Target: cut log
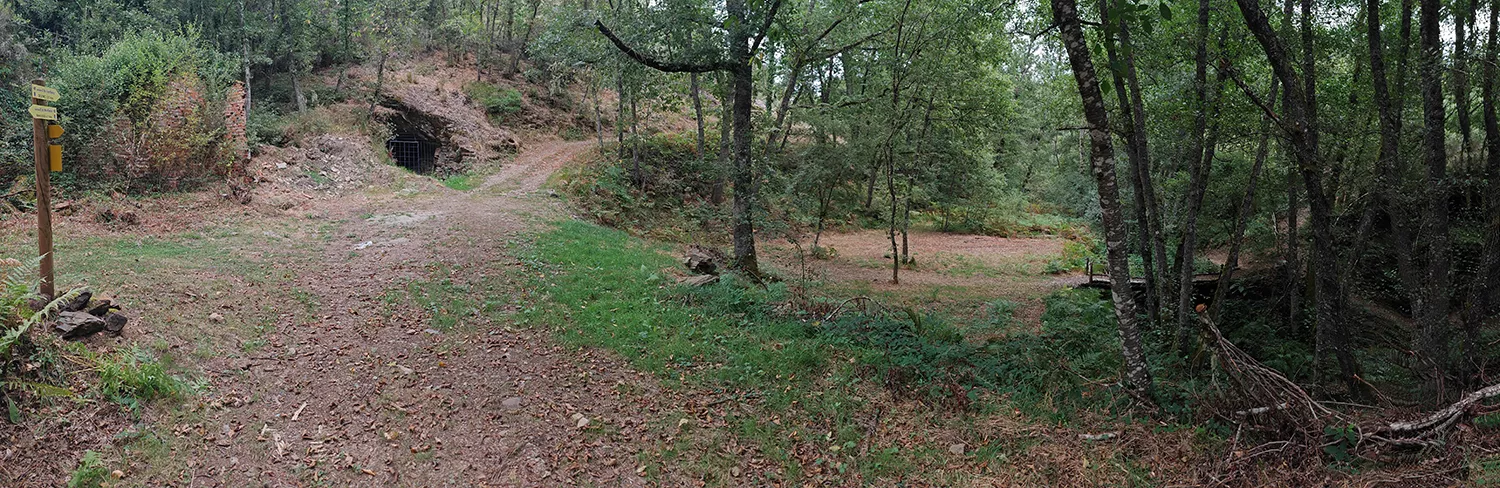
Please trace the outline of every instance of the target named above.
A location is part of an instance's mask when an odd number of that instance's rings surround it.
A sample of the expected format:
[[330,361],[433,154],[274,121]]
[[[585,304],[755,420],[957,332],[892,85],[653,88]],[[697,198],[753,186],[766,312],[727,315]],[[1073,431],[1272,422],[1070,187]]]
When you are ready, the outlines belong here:
[[76,340],[90,336],[104,330],[107,324],[105,320],[83,312],[71,311],[65,311],[60,314],[53,328],[60,333],[63,339]]

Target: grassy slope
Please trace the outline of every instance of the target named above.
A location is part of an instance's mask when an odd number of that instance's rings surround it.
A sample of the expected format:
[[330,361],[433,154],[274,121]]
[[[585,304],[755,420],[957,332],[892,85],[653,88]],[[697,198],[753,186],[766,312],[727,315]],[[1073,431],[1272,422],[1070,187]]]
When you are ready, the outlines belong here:
[[[769,306],[783,296],[778,284],[766,289],[730,282],[683,290],[664,272],[676,265],[665,246],[633,238],[623,232],[568,220],[537,237],[532,268],[536,305],[522,312],[522,322],[550,327],[563,343],[613,350],[673,387],[742,400],[752,408],[725,408],[726,429],[678,439],[647,456],[685,457],[679,469],[714,484],[736,484],[721,476],[739,461],[713,449],[728,438],[759,446],[774,468],[766,481],[787,480],[907,480],[944,484],[983,483],[992,474],[1003,473],[1002,479],[1042,481],[1066,471],[1071,482],[1135,484],[1149,479],[1128,453],[1090,447],[1068,457],[1093,461],[1095,468],[1080,473],[1042,458],[1055,447],[996,436],[985,440],[996,419],[1016,422],[1023,429],[1039,428],[1010,407],[1024,402],[1030,412],[1051,411],[1049,423],[1066,422],[1064,411],[1107,413],[1109,401],[1087,402],[1091,387],[1023,392],[1024,400],[1006,401],[994,396],[1017,394],[992,382],[1008,373],[992,357],[998,352],[940,338],[954,330],[919,319],[916,333],[869,324],[858,327],[771,313]],[[954,409],[946,390],[954,384],[968,389],[969,410]],[[953,361],[954,376],[928,371],[911,361]],[[891,390],[879,383],[915,373],[920,379]],[[1109,317],[1097,310],[1068,309],[1072,316]],[[916,418],[880,418],[883,412],[904,411]],[[903,428],[875,429],[871,423],[887,422]],[[948,452],[955,443],[964,443],[965,454]],[[1023,470],[1011,465],[1014,460],[1031,461]],[[989,389],[973,386],[988,381]]]

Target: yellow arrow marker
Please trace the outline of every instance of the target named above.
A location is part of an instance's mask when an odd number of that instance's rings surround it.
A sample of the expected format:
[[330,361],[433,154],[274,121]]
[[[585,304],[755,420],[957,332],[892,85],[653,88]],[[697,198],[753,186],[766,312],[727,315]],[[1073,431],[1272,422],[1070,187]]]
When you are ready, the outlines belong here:
[[49,120],[53,121],[57,120],[57,111],[55,107],[51,107],[38,105],[31,105],[28,112],[36,119]]
[[48,138],[52,139],[56,139],[62,137],[64,130],[62,126],[54,124],[50,124],[48,127]]
[[54,88],[47,87],[36,85],[31,85],[32,94],[32,98],[48,101],[58,101],[60,98],[60,92]]

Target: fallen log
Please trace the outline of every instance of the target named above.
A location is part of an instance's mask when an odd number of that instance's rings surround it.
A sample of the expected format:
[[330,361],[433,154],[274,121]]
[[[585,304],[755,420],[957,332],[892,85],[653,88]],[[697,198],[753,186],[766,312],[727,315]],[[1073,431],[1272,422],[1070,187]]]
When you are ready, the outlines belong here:
[[1472,392],[1456,402],[1421,419],[1412,421],[1391,423],[1376,427],[1368,437],[1372,441],[1394,444],[1431,444],[1433,438],[1445,432],[1455,425],[1475,415],[1484,400],[1500,396],[1500,384],[1495,384]]

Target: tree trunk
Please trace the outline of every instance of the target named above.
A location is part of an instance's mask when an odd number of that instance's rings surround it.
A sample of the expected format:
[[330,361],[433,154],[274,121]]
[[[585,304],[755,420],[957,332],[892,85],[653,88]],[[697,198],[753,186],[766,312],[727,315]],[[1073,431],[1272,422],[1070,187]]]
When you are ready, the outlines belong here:
[[[1298,171],[1295,166],[1288,169],[1286,186],[1287,190],[1287,245],[1284,260],[1286,284],[1285,289],[1287,309],[1287,326],[1295,330],[1300,328],[1302,310],[1303,306],[1301,302],[1306,287],[1302,286],[1304,268],[1301,261],[1300,214],[1301,207],[1298,187],[1303,183],[1298,180]],[[1293,23],[1294,4],[1293,0],[1285,0],[1283,8],[1284,35],[1289,37]],[[1283,91],[1282,107],[1285,111],[1293,94],[1287,92],[1303,89],[1300,87],[1286,86]]]
[[785,137],[789,129],[786,123],[791,103],[800,79],[800,75],[804,68],[804,61],[800,51],[791,65],[791,69],[787,76],[787,85],[783,91],[776,111],[774,125],[768,133],[765,153],[770,154],[778,135]]
[[519,62],[523,58],[533,32],[538,14],[541,0],[532,0],[532,10],[530,15],[526,24],[526,30],[514,52],[512,58],[508,73],[513,75],[519,71]]
[[1127,238],[1119,198],[1114,165],[1114,152],[1107,112],[1096,76],[1091,54],[1082,31],[1074,0],[1052,0],[1051,7],[1080,95],[1086,121],[1089,127],[1091,169],[1099,194],[1106,245],[1108,266],[1111,277],[1111,292],[1120,335],[1125,368],[1125,384],[1142,399],[1149,401],[1153,396],[1151,375],[1147,366],[1136,322],[1133,297],[1129,281]]
[[690,73],[690,86],[691,98],[694,109],[696,125],[696,145],[697,153],[701,159],[705,153],[705,128],[703,108],[700,94],[699,73]]
[[1495,96],[1498,57],[1497,29],[1500,25],[1500,0],[1491,1],[1488,33],[1485,46],[1483,74],[1481,81],[1481,114],[1483,127],[1486,162],[1485,167],[1485,199],[1486,211],[1484,236],[1485,244],[1480,265],[1476,272],[1464,318],[1465,368],[1466,378],[1476,375],[1483,376],[1483,346],[1479,336],[1479,331],[1490,312],[1490,281],[1500,266],[1500,118],[1496,114]]
[[[1141,255],[1146,289],[1146,302],[1149,323],[1160,323],[1160,295],[1161,289],[1155,267],[1154,251],[1157,247],[1153,235],[1152,213],[1147,201],[1148,189],[1151,185],[1149,170],[1145,169],[1148,157],[1140,152],[1139,148],[1146,146],[1145,136],[1135,122],[1136,118],[1136,106],[1131,99],[1131,92],[1120,70],[1110,70],[1113,80],[1121,114],[1125,121],[1123,125],[1126,129],[1126,151],[1131,179],[1139,247],[1138,251]],[[1133,63],[1126,64],[1121,61],[1114,43],[1106,41],[1104,45],[1110,65],[1125,65],[1127,70],[1133,70]],[[1117,22],[1120,44],[1128,48],[1128,23],[1122,19]],[[1106,24],[1115,24],[1116,20],[1108,18],[1110,0],[1100,0],[1100,14]],[[1020,187],[1024,192],[1031,175],[1031,168],[1029,167]]]
[[591,77],[590,85],[592,89],[593,107],[595,118],[596,137],[597,137],[600,154],[602,155],[605,146],[603,129],[602,124],[602,111],[601,107],[602,89],[596,71],[591,70],[595,75]]
[[1471,34],[1466,28],[1473,28],[1475,11],[1478,0],[1455,0],[1453,4],[1452,20],[1454,27],[1454,34],[1452,78],[1456,116],[1458,123],[1462,144],[1459,150],[1459,161],[1461,166],[1467,166],[1471,145],[1471,128],[1468,62],[1467,56]]
[[[1179,248],[1178,289],[1177,311],[1178,325],[1176,344],[1179,353],[1186,353],[1196,330],[1198,319],[1194,309],[1193,297],[1194,287],[1194,265],[1197,242],[1197,230],[1198,218],[1207,184],[1213,150],[1208,131],[1210,104],[1207,79],[1210,12],[1210,0],[1200,0],[1197,19],[1198,27],[1194,80],[1195,116],[1193,140],[1189,156],[1189,188],[1184,204],[1184,217],[1181,241]],[[1222,84],[1223,73],[1222,69],[1217,77]]]
[[1164,233],[1161,204],[1156,194],[1153,180],[1152,160],[1148,143],[1147,122],[1143,99],[1143,91],[1139,83],[1135,60],[1134,50],[1130,40],[1130,30],[1122,22],[1120,33],[1122,45],[1132,48],[1124,55],[1127,80],[1130,92],[1132,117],[1132,126],[1130,143],[1140,162],[1133,169],[1144,193],[1148,229],[1151,236],[1151,251],[1154,255],[1153,266],[1146,269],[1153,274],[1153,289],[1158,301],[1149,305],[1154,309],[1149,312],[1150,317],[1160,320],[1160,301],[1165,294],[1166,239]]
[[388,47],[383,46],[381,50],[377,70],[377,80],[374,92],[369,103],[368,111],[373,121],[374,115],[374,110],[377,103],[382,96],[385,67],[390,53]]
[[1316,274],[1317,315],[1320,334],[1327,328],[1327,337],[1335,340],[1329,347],[1337,358],[1341,375],[1352,392],[1358,389],[1357,366],[1347,345],[1342,312],[1339,308],[1341,293],[1337,270],[1337,255],[1333,243],[1332,226],[1333,222],[1331,200],[1324,191],[1316,137],[1309,136],[1313,126],[1309,121],[1306,92],[1296,88],[1307,87],[1292,67],[1287,51],[1279,36],[1275,33],[1257,0],[1236,0],[1247,26],[1263,49],[1275,75],[1287,89],[1283,90],[1284,115],[1289,127],[1288,133],[1307,193],[1313,229],[1313,261]]
[[624,69],[622,66],[616,75],[617,103],[617,112],[615,122],[615,133],[617,141],[617,156],[622,162],[626,155],[627,145],[626,147],[624,137],[625,131],[625,100],[628,95],[625,90]]
[[[759,281],[760,275],[755,246],[754,223],[754,208],[758,192],[751,155],[753,78],[753,61],[755,50],[769,29],[781,4],[780,0],[776,0],[761,19],[762,24],[754,35],[748,25],[750,18],[745,0],[727,0],[726,11],[730,19],[728,33],[728,59],[702,64],[662,62],[632,49],[617,37],[601,22],[596,20],[595,25],[620,51],[641,64],[662,72],[700,72],[721,71],[728,72],[733,86],[732,137],[734,197],[733,214],[733,241],[735,253],[735,268]],[[753,37],[756,47],[750,45]]]
[[824,185],[815,189],[818,197],[819,206],[812,249],[816,252],[819,250],[820,239],[824,229],[833,194],[833,186],[829,185]]
[[1423,287],[1420,293],[1422,301],[1418,318],[1420,328],[1415,347],[1418,354],[1418,372],[1422,376],[1424,395],[1431,403],[1440,403],[1445,396],[1443,382],[1447,369],[1449,256],[1449,219],[1447,203],[1448,187],[1446,179],[1445,110],[1442,89],[1443,64],[1440,16],[1441,0],[1420,0],[1420,61],[1419,70],[1423,103],[1424,138],[1424,160],[1427,167],[1426,210],[1419,236],[1427,247]]
[[891,144],[888,140],[885,150],[886,154],[886,180],[889,196],[889,221],[888,236],[890,244],[890,253],[892,264],[891,273],[891,284],[899,284],[900,257],[896,239],[897,221],[897,209],[898,197],[895,185],[895,164]]
[[306,112],[307,108],[307,101],[299,80],[299,73],[295,71],[290,73],[294,95],[298,113]]
[[513,30],[515,11],[515,0],[506,0],[506,9],[504,29],[503,31],[505,44],[508,49],[513,45]]
[[239,15],[240,19],[242,61],[244,77],[245,93],[245,109],[247,118],[252,109],[252,82],[251,63],[248,34],[246,31],[245,4],[246,0],[241,0]]
[[[1218,280],[1210,307],[1209,317],[1213,322],[1218,323],[1220,319],[1223,303],[1227,298],[1227,292],[1238,264],[1247,224],[1254,216],[1254,199],[1259,176],[1268,157],[1272,119],[1267,115],[1262,121],[1262,132],[1255,155],[1255,159],[1249,175],[1245,192],[1237,208],[1230,240],[1230,244],[1225,263]],[[1279,79],[1272,77],[1266,100],[1275,101],[1279,87]]]
[[630,115],[631,119],[630,126],[631,135],[630,148],[633,172],[633,184],[639,188],[643,187],[645,179],[641,169],[640,153],[639,148],[641,142],[638,124],[639,119],[638,115],[637,98],[636,90],[632,90],[630,97]]
[[736,21],[734,28],[730,29],[730,61],[735,64],[730,72],[734,83],[733,136],[734,170],[734,226],[733,237],[736,267],[743,272],[758,278],[759,272],[755,243],[754,226],[754,209],[757,193],[754,177],[751,142],[752,97],[754,93],[750,46],[750,32],[745,24],[750,20],[744,0],[728,0],[727,9],[729,16]]
[[[1407,224],[1408,214],[1399,191],[1404,171],[1401,149],[1402,105],[1405,74],[1403,68],[1406,64],[1406,40],[1409,35],[1410,13],[1409,2],[1403,8],[1402,31],[1402,45],[1398,51],[1398,89],[1395,95],[1390,94],[1388,73],[1384,58],[1384,43],[1381,32],[1380,13],[1380,0],[1367,0],[1367,41],[1370,53],[1371,78],[1375,103],[1380,122],[1380,144],[1376,172],[1376,180],[1378,204],[1389,217],[1397,262],[1398,277],[1408,294],[1419,292],[1421,284],[1412,259],[1412,238]],[[1423,300],[1413,296],[1413,305],[1420,304]],[[1421,313],[1414,308],[1414,314]]]
[[[733,106],[733,91],[732,84],[726,79],[722,79],[720,83],[723,89],[720,99],[721,108],[719,121],[720,137],[719,149],[720,155],[719,159],[722,165],[716,175],[711,198],[716,205],[722,204],[725,199],[725,191],[727,184],[727,173],[724,168],[732,168],[733,162],[731,147],[733,138],[732,123],[734,118],[732,114]],[[727,100],[731,103],[723,103]]]

